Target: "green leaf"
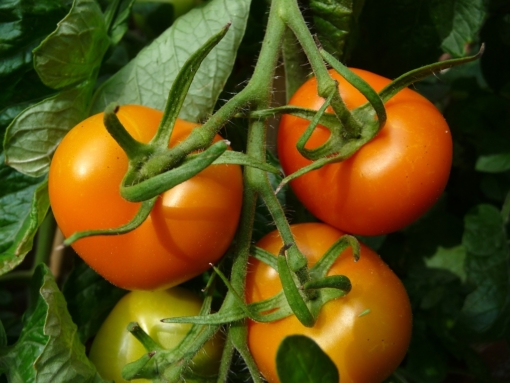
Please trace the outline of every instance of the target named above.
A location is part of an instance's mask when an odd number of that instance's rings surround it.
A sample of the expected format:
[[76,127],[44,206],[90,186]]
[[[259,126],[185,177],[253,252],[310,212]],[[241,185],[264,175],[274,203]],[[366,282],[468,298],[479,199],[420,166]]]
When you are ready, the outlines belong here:
[[346,50],[346,46],[352,38],[353,30],[357,29],[357,24],[358,18],[365,0],[310,0],[310,8],[313,15],[314,25],[319,39],[323,47],[327,52],[340,59],[345,56]]
[[476,170],[478,171],[492,173],[498,173],[505,172],[510,170],[510,152],[506,152],[508,153],[503,153],[490,155],[480,156],[476,163]]
[[484,0],[434,0],[429,4],[431,17],[441,39],[442,39],[441,46],[444,51],[449,53],[455,57],[461,57],[466,55],[465,46],[470,43],[473,42],[482,26],[486,13]]
[[67,13],[69,6],[68,1],[52,0],[16,0],[2,2],[0,14],[0,81],[2,88],[0,95],[0,110],[9,104],[26,98],[26,94],[31,92],[40,85],[33,82],[34,74],[32,66],[32,51],[48,34],[54,30],[58,21]]
[[180,68],[189,57],[205,43],[211,34],[223,28],[228,22],[232,22],[229,32],[203,62],[193,82],[180,114],[181,118],[192,121],[198,121],[207,117],[212,111],[219,95],[233,67],[237,49],[245,30],[251,0],[228,1],[224,0],[214,0],[192,10],[185,15],[176,20],[174,24],[150,45],[140,52],[136,58],[104,83],[95,94],[92,110],[96,112],[102,111],[111,102],[122,104],[140,104],[163,110],[165,105],[169,90]]
[[34,383],[55,382],[73,382],[94,383],[104,382],[99,376],[95,368],[85,355],[85,348],[78,338],[76,326],[73,322],[66,308],[66,302],[48,268],[41,264],[35,271],[33,279],[33,291],[35,302],[25,314],[23,322],[24,326],[19,339],[0,359],[0,365],[4,367],[8,380],[12,382]]
[[65,134],[74,126],[87,117],[87,102],[90,98],[91,88],[89,83],[82,87],[77,87],[61,92],[26,109],[16,117],[7,130],[4,145],[6,149],[6,161],[8,165],[25,174],[37,177],[47,173],[51,159],[52,154]]
[[[34,65],[36,70],[46,84],[56,89],[66,88],[62,92],[24,110],[8,127],[4,142],[4,146],[7,162],[18,171],[35,177],[43,175],[47,172],[52,153],[66,132],[79,122],[88,116],[91,94],[102,58],[109,44],[102,12],[94,0],[75,0],[73,7],[67,16],[59,23],[58,27],[35,51]],[[76,87],[69,88],[72,84]]]
[[80,83],[90,78],[91,74],[102,60],[104,54],[109,45],[106,28],[101,10],[94,0],[79,0],[74,2],[72,9],[69,13],[58,25],[57,29],[42,42],[34,51],[34,66],[41,80],[48,86],[54,89],[60,89]]
[[462,281],[466,281],[466,273],[464,267],[464,263],[466,255],[466,249],[462,246],[457,246],[453,248],[448,248],[439,247],[437,251],[433,256],[429,258],[425,258],[425,264],[430,268],[436,268],[445,269],[451,272],[459,277]]
[[128,21],[134,1],[135,0],[113,0],[109,5],[105,13],[105,17],[112,45],[117,45],[128,29]]
[[0,275],[7,273],[20,264],[32,247],[35,235],[49,208],[49,201],[46,182],[43,178],[36,178],[28,177],[3,164],[3,156],[0,155],[0,189]]
[[78,327],[78,335],[81,341],[85,342],[91,337],[96,334],[102,323],[114,306],[127,291],[116,287],[99,275],[86,264],[84,262],[77,259],[78,264],[72,270],[63,287],[63,293],[67,301],[68,310]]
[[318,345],[314,340],[302,335],[294,335],[284,338],[279,347],[276,358],[277,370],[281,383],[338,383],[340,379],[338,371],[334,363],[329,357]]
[[491,205],[479,205],[465,216],[465,230],[462,242],[467,251],[466,268],[468,281],[475,287],[474,291],[467,296],[462,310],[463,314],[463,321],[471,331],[489,337],[498,337],[508,336],[510,328],[510,251],[502,217],[499,210]]

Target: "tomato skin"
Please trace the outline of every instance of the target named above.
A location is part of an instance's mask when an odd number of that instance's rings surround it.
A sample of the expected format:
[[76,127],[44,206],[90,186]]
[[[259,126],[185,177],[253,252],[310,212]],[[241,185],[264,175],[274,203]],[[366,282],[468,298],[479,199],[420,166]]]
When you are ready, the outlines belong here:
[[[291,186],[300,201],[319,219],[345,232],[362,235],[380,235],[398,230],[412,223],[429,209],[437,200],[443,191],[448,180],[452,159],[452,141],[450,131],[443,117],[433,104],[417,93],[407,88],[401,91],[385,104],[388,118],[385,125],[378,135],[350,158],[340,163],[330,164],[302,176],[291,182]],[[298,140],[309,124],[307,120],[285,114],[281,120],[278,133],[278,155],[285,174],[290,174],[311,163],[299,153],[295,146]],[[317,95],[317,82],[314,77],[300,87],[288,104],[319,110],[324,100]],[[365,103],[366,98],[334,71],[329,73],[338,81],[341,95],[350,110]],[[370,84],[376,91],[380,91],[390,80],[369,72],[357,69],[351,69]],[[319,125],[305,147],[315,148],[327,140],[330,131]]]
[[[114,381],[118,383],[129,383],[121,377],[122,368],[128,363],[135,361],[147,352],[140,342],[126,329],[130,322],[135,322],[157,342],[166,349],[171,349],[177,346],[192,326],[188,324],[179,324],[161,323],[160,319],[181,316],[198,315],[202,304],[201,299],[191,292],[177,286],[168,290],[148,291],[133,291],[124,296],[112,310],[107,318],[103,323],[92,344],[89,357],[96,367],[99,373],[104,379]],[[193,372],[207,376],[215,375],[219,368],[224,340],[219,336],[215,336],[205,344],[193,360]],[[137,379],[136,382],[151,382],[144,379]]]
[[[248,325],[248,345],[263,376],[271,383],[279,382],[275,362],[277,349],[284,337],[295,334],[300,334],[308,336],[315,340],[332,359],[339,370],[342,383],[380,383],[393,372],[405,356],[411,336],[412,316],[409,298],[401,282],[374,251],[362,244],[360,261],[354,262],[351,249],[346,249],[333,265],[328,275],[346,275],[352,283],[352,290],[346,296],[327,303],[323,308],[314,327],[308,328],[304,326],[293,316],[272,323],[259,323],[250,321]],[[297,246],[309,260],[309,265],[313,265],[333,243],[341,237],[343,233],[328,225],[320,223],[305,223],[291,226]],[[246,300],[250,303],[269,298],[282,290],[277,272],[258,260],[253,260],[248,267],[246,290]],[[272,232],[261,239],[256,245],[276,255],[283,244],[277,232]]]
[[[71,246],[97,272],[112,283],[125,289],[164,289],[179,284],[196,276],[206,270],[224,254],[233,239],[238,223],[242,201],[242,175],[239,165],[214,165],[207,168],[196,176],[160,195],[151,214],[141,226],[127,234],[115,236],[99,236],[80,239]],[[50,167],[49,180],[49,192],[51,205],[58,224],[66,238],[77,231],[118,227],[130,221],[139,209],[140,203],[127,202],[120,196],[119,187],[128,166],[127,156],[109,134],[103,124],[103,113],[88,118],[79,124],[66,135],[56,151]],[[162,112],[143,106],[128,105],[120,107],[117,115],[130,134],[140,142],[147,142],[154,136],[162,116]],[[170,141],[170,147],[183,139],[198,125],[178,119]],[[222,138],[216,135],[216,141]]]

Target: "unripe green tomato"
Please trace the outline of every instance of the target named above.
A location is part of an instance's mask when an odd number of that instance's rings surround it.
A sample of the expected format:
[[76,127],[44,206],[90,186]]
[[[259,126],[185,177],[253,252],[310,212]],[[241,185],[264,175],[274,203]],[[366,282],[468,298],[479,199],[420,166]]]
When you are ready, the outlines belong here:
[[[203,301],[192,292],[179,287],[175,287],[168,290],[158,291],[133,291],[124,296],[117,304],[103,323],[95,338],[91,348],[89,357],[96,367],[103,379],[112,380],[116,383],[130,383],[122,378],[121,371],[125,365],[138,359],[147,352],[143,346],[127,329],[129,322],[137,322],[143,330],[165,349],[173,349],[178,345],[191,328],[191,324],[160,323],[162,318],[198,315]],[[217,335],[207,342],[192,360],[191,367],[194,373],[206,376],[213,376],[217,374],[219,368],[223,344],[221,337]],[[140,383],[151,381],[143,379],[130,381]]]

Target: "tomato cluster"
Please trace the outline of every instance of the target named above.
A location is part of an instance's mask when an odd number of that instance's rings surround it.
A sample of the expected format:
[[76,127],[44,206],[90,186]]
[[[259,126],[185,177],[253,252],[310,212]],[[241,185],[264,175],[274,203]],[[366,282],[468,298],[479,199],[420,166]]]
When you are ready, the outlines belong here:
[[[158,291],[133,291],[119,302],[101,328],[92,347],[91,358],[104,378],[123,381],[120,372],[122,366],[144,354],[143,347],[124,329],[130,321],[138,321],[151,336],[166,347],[175,347],[187,329],[166,324],[155,325],[162,317],[196,315],[201,304],[197,298],[178,288],[166,290],[204,272],[225,253],[235,234],[241,209],[243,181],[240,167],[236,165],[215,165],[160,195],[153,210],[143,224],[128,234],[113,236],[96,236],[82,239],[73,244],[74,249],[90,266],[112,283],[125,289]],[[430,102],[410,89],[404,89],[385,103],[388,120],[376,137],[345,161],[330,164],[290,181],[297,198],[323,223],[310,223],[291,226],[296,245],[307,258],[309,268],[345,233],[365,235],[385,234],[400,229],[416,220],[438,199],[447,182],[452,158],[452,145],[450,132],[442,116]],[[278,346],[285,336],[295,334],[307,335],[316,341],[337,366],[343,383],[371,383],[384,381],[402,361],[410,341],[412,317],[409,299],[401,282],[376,253],[362,244],[360,261],[354,262],[351,249],[344,250],[327,275],[346,275],[353,287],[347,295],[327,303],[322,309],[314,327],[304,327],[295,316],[269,323],[248,322],[248,345],[263,376],[270,382],[279,382],[275,363]],[[128,167],[127,156],[104,127],[102,113],[87,119],[70,131],[58,148],[52,161],[49,178],[49,192],[54,215],[65,237],[82,230],[114,228],[130,222],[141,204],[128,202],[120,196],[119,187]],[[292,115],[283,115],[278,134],[278,155],[285,173],[290,174],[312,163],[296,150],[296,144],[310,122]],[[119,108],[117,115],[128,132],[138,141],[148,143],[157,131],[163,113],[146,107],[130,105]],[[246,299],[249,304],[270,298],[282,289],[278,272],[255,259],[249,264],[246,283]],[[303,85],[290,100],[290,104],[317,110],[325,101],[317,95],[317,80],[313,77]],[[353,109],[365,103],[365,97],[335,72],[330,74],[339,82],[340,92],[348,108]],[[205,359],[197,355],[196,366],[206,375],[217,367],[218,346],[204,350]],[[262,238],[257,246],[277,256],[284,244],[276,230]],[[183,140],[198,125],[178,120],[169,143],[170,147]],[[391,80],[354,68],[354,71],[378,92]],[[305,147],[317,148],[329,138],[330,131],[319,124]]]

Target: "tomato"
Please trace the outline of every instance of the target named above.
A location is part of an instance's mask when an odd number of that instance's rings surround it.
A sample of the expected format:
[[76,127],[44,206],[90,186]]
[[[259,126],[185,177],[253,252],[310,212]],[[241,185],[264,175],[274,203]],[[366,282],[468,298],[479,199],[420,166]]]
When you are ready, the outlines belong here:
[[[444,189],[448,180],[452,159],[452,141],[450,131],[443,117],[433,104],[417,93],[407,88],[401,91],[385,104],[388,118],[386,123],[378,135],[347,160],[325,166],[300,177],[291,182],[291,186],[298,198],[317,218],[345,232],[363,235],[377,235],[396,231],[415,221],[435,203]],[[284,172],[288,175],[311,163],[297,151],[296,143],[309,124],[307,120],[285,114],[280,121],[277,143],[279,157]],[[324,100],[318,96],[316,79],[312,78],[299,88],[288,104],[319,110]],[[348,108],[352,109],[365,103],[367,99],[336,72],[330,71],[331,76],[339,81],[340,93]],[[366,71],[355,69],[352,70],[372,86],[376,91],[380,91],[390,80]],[[322,126],[318,126],[305,147],[310,149],[317,147],[326,141],[330,132]]]
[[[128,363],[135,361],[147,352],[140,342],[127,330],[128,324],[134,321],[160,345],[169,350],[175,348],[189,331],[191,324],[179,324],[161,323],[160,319],[181,316],[198,315],[202,304],[201,299],[190,291],[177,287],[168,290],[148,291],[133,291],[124,296],[113,309],[100,328],[92,344],[89,357],[96,367],[100,375],[106,380],[118,383],[129,383],[121,377],[122,368]],[[206,376],[212,376],[216,374],[219,368],[223,345],[223,338],[216,336],[209,340],[193,359],[192,368],[194,373]],[[135,382],[149,382],[148,380],[140,379]]]
[[[339,371],[342,383],[380,383],[399,365],[406,353],[411,336],[412,316],[410,304],[405,288],[398,278],[374,251],[362,244],[360,261],[354,262],[351,249],[346,249],[331,268],[328,275],[345,275],[351,280],[352,290],[345,296],[329,302],[323,307],[314,326],[310,328],[303,326],[294,315],[275,322],[266,323],[248,322],[248,345],[263,376],[271,383],[278,382],[275,360],[278,346],[286,336],[297,334],[305,335],[315,340],[334,362]],[[320,223],[307,223],[290,226],[298,247],[308,259],[310,265],[314,265],[324,252],[344,234],[328,225]],[[248,269],[246,289],[247,302],[255,302],[272,297],[282,289],[277,272],[265,264],[257,260],[253,260]],[[283,244],[277,232],[272,232],[261,239],[256,245],[276,255]]]
[[[72,245],[75,251],[94,269],[113,284],[126,289],[161,289],[173,286],[202,273],[221,257],[230,245],[237,227],[242,201],[242,175],[239,165],[212,165],[194,177],[160,195],[151,214],[142,225],[132,232],[123,235],[90,237],[79,240]],[[66,237],[78,231],[96,229],[115,228],[130,221],[139,209],[140,203],[129,203],[120,196],[119,187],[128,165],[127,156],[106,130],[103,124],[103,113],[88,118],[76,126],[66,135],[56,151],[51,163],[49,177],[49,192],[52,209],[60,229]],[[148,142],[155,133],[162,116],[161,112],[147,107],[131,105],[121,107],[117,114],[120,120],[131,135],[139,141]],[[183,140],[198,125],[178,119],[170,141],[170,147]]]

